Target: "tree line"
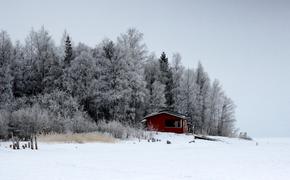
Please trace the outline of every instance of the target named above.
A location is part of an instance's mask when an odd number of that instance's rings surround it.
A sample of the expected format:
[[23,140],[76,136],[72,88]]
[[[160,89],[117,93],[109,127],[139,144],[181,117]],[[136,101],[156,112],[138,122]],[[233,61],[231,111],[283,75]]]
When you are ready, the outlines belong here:
[[185,69],[181,62],[181,55],[177,53],[169,59],[164,51],[158,58],[154,53],[148,51],[147,47],[143,40],[143,34],[133,28],[118,36],[116,40],[104,39],[94,47],[90,47],[83,43],[73,44],[71,36],[65,32],[61,41],[60,45],[56,45],[48,31],[43,26],[39,31],[31,30],[23,43],[17,41],[13,44],[6,30],[0,32],[0,137],[5,137],[11,129],[18,129],[21,133],[58,132],[56,133],[92,131],[98,121],[117,121],[133,127],[139,126],[144,115],[166,109],[187,115],[193,127],[194,132],[204,134],[230,136],[235,133],[235,106],[233,102],[224,92],[218,80],[211,81],[200,62],[196,68]]

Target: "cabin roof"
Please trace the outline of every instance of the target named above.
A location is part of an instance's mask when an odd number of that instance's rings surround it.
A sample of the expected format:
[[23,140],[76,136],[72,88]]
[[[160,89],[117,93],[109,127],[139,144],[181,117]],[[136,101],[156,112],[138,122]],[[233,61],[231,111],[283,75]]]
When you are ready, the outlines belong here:
[[184,115],[179,113],[166,110],[164,110],[156,112],[146,115],[142,121],[143,122],[145,122],[147,118],[149,118],[157,115],[164,114],[168,114],[182,119],[186,119],[188,118]]

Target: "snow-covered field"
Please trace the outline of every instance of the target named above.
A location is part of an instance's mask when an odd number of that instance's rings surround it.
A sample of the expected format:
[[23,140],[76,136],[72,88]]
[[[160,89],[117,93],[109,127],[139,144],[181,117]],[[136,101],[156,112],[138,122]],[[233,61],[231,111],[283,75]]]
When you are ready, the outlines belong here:
[[[178,180],[188,179],[201,180],[249,180],[253,179],[262,180],[290,180],[290,138],[279,138],[257,139],[254,141],[248,141],[236,139],[222,138],[223,142],[212,142],[200,140],[196,140],[195,143],[188,143],[192,138],[191,136],[170,134],[157,134],[156,136],[163,141],[159,142],[149,143],[146,141],[122,141],[114,144],[104,143],[74,144],[48,144],[40,143],[40,149],[36,151],[26,149],[17,151],[7,148],[7,143],[0,143],[0,179],[5,180],[109,180],[119,179],[130,180],[165,180],[175,179]],[[173,144],[166,144],[166,140],[170,140]]]

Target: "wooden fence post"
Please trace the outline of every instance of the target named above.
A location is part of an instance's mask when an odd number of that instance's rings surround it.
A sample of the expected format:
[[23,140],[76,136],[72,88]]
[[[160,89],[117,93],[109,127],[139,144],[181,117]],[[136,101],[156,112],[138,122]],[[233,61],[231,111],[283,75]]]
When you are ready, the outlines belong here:
[[11,135],[12,145],[12,149],[15,149],[16,148],[15,145],[13,133],[12,131]]
[[34,135],[35,145],[35,149],[38,150],[37,139],[36,135]]
[[16,146],[19,151],[20,148],[20,139],[18,137],[16,140]]
[[31,146],[32,151],[34,148],[33,140],[33,136],[32,134],[30,138]]

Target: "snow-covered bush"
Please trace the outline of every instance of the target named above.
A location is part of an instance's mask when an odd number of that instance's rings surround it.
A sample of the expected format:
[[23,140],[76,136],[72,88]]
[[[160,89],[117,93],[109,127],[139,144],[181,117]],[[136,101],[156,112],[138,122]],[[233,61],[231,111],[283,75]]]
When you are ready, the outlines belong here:
[[35,104],[37,103],[37,99],[36,96],[26,97],[28,96],[24,96],[22,97],[16,98],[14,102],[12,104],[12,111],[16,111],[24,108],[29,108]]
[[68,131],[70,132],[74,132],[71,127],[71,121],[73,121],[75,114],[84,114],[82,115],[83,117],[85,113],[82,112],[80,107],[75,98],[74,98],[69,94],[65,92],[57,90],[56,90],[51,93],[44,94],[37,97],[37,101],[41,107],[41,108],[45,109],[50,113],[49,126],[49,132],[63,133]]
[[113,137],[117,138],[121,138],[121,139],[125,138],[126,134],[125,133],[125,128],[120,122],[114,121],[106,123],[105,121],[101,121],[99,122],[98,122],[97,126],[97,130],[101,132],[105,132],[110,133]]
[[25,136],[29,135],[32,133],[41,133],[39,132],[50,133],[52,132],[57,133],[65,133],[69,132],[74,133],[90,132],[96,130],[96,125],[87,114],[87,113],[83,111],[76,99],[69,94],[62,91],[56,90],[52,92],[28,98],[24,97],[22,98],[18,98],[13,105],[13,109],[11,121],[12,128],[20,131],[20,135]]
[[69,94],[65,92],[57,90],[56,90],[51,93],[44,94],[37,97],[37,101],[42,108],[46,109],[52,113],[56,115],[59,115],[63,117],[73,117],[75,113],[79,111],[81,109],[76,99],[74,98]]
[[24,108],[13,112],[11,116],[11,122],[10,122],[13,129],[17,130],[18,131],[20,136],[26,136],[26,137],[32,134],[34,134],[47,131],[49,123],[49,114],[47,110],[40,108],[39,104],[35,104],[35,105],[29,108]]
[[141,129],[137,128],[134,128],[127,125],[125,125],[118,121],[109,121],[111,122],[100,121],[97,125],[97,130],[101,132],[105,132],[111,134],[113,137],[121,139],[136,138],[146,138],[146,132]]
[[84,116],[84,113],[80,112],[76,112],[73,117],[65,120],[66,124],[65,123],[66,131],[67,132],[79,133],[90,132],[95,131],[97,128],[96,123],[91,120],[88,116]]

